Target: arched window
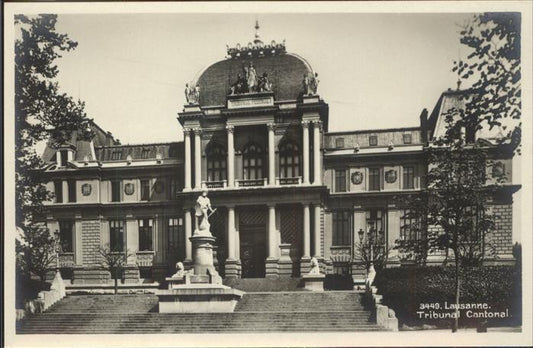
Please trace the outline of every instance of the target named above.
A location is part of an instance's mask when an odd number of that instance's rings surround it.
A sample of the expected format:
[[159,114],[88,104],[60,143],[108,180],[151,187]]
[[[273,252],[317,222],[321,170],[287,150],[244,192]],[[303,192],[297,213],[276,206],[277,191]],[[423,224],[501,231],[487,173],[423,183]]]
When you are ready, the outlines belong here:
[[244,148],[243,153],[243,180],[262,179],[263,177],[264,163],[264,159],[265,155],[263,150],[258,144],[254,143],[250,143]]
[[206,152],[207,160],[207,181],[210,182],[217,181],[221,181],[226,179],[226,166],[227,160],[226,151],[222,145],[218,144],[213,144],[207,148]]
[[301,154],[298,145],[292,142],[287,142],[282,144],[279,148],[280,170],[280,178],[292,178],[300,176],[300,172]]

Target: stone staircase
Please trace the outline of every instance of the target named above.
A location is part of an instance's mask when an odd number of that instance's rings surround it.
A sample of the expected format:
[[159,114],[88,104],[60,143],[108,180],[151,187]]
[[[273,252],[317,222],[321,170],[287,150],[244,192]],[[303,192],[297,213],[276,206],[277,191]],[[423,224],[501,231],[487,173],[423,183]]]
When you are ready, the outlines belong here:
[[354,292],[331,291],[318,293],[306,292],[258,292],[245,294],[233,313],[204,313],[190,314],[158,313],[158,302],[156,296],[147,294],[137,295],[90,295],[68,296],[44,313],[31,316],[17,323],[17,334],[119,334],[194,333],[247,333],[270,332],[330,332],[379,331],[384,329],[369,321],[370,313],[360,304],[361,294]]

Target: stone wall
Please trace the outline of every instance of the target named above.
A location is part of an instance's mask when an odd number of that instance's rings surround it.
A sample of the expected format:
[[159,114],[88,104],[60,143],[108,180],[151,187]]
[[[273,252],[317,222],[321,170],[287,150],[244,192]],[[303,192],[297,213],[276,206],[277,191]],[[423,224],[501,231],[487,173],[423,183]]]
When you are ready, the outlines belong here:
[[508,204],[503,204],[501,205],[494,205],[492,208],[493,213],[495,216],[495,223],[496,227],[494,231],[490,236],[491,241],[494,243],[496,251],[496,255],[500,257],[507,255],[507,256],[512,255],[512,205]]
[[82,244],[83,260],[83,264],[89,266],[100,265],[99,247],[100,247],[100,220],[86,220],[81,222],[82,228]]

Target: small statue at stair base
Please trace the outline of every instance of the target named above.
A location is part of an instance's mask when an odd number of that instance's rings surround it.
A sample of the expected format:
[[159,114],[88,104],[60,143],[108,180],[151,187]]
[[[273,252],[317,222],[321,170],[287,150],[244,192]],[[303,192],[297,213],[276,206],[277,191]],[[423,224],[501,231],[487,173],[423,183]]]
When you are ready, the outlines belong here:
[[317,259],[313,257],[311,260],[311,271],[310,269],[309,274],[321,274],[319,264]]
[[172,278],[177,278],[186,276],[185,275],[185,271],[184,266],[182,262],[178,262],[177,264],[176,262],[176,273],[172,275]]
[[208,220],[210,213],[212,214],[215,210],[211,208],[210,200],[207,196],[208,193],[207,190],[204,190],[201,196],[198,197],[195,208],[196,228],[195,233],[204,234],[210,234],[210,225]]

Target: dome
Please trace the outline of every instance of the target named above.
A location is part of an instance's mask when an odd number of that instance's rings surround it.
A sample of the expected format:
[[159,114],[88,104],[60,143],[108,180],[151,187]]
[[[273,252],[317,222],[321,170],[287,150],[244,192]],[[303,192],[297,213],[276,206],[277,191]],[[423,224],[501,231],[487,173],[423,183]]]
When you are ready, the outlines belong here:
[[230,92],[230,88],[237,80],[239,74],[243,75],[243,68],[252,63],[259,77],[266,72],[269,80],[272,84],[275,100],[279,101],[286,100],[295,100],[300,96],[303,91],[303,79],[304,75],[312,72],[310,65],[302,58],[296,55],[287,53],[280,53],[280,54],[260,56],[236,56],[214,63],[202,72],[197,81],[200,88],[200,97],[199,104],[202,106],[218,106],[226,104],[226,97]]

